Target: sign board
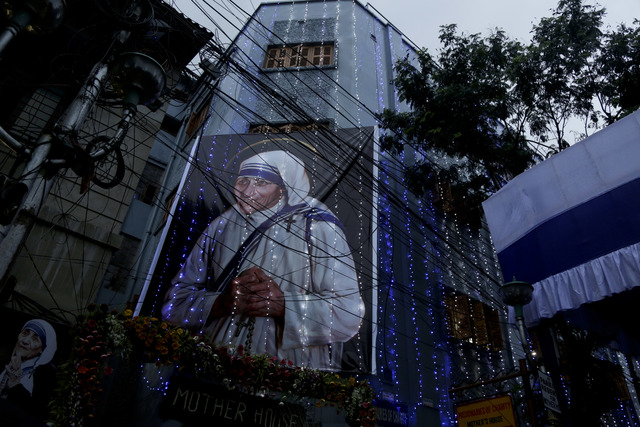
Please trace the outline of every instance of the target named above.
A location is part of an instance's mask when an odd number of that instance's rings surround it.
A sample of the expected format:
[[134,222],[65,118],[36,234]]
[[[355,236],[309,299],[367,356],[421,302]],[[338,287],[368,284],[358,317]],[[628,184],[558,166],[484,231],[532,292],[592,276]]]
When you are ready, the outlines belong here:
[[265,397],[256,396],[229,390],[223,386],[199,381],[192,379],[175,376],[171,379],[167,393],[160,407],[160,416],[166,420],[177,420],[190,425],[214,425],[224,427],[269,427],[273,426],[304,427],[308,426],[306,412],[301,405],[278,401]]
[[377,426],[382,427],[389,427],[408,426],[408,410],[406,405],[383,400],[376,402],[376,418]]
[[509,395],[503,395],[466,404],[458,405],[456,411],[458,426],[463,427],[489,426],[492,427],[512,427],[516,426],[515,417],[511,396]]
[[559,404],[553,383],[552,379],[549,374],[539,371],[539,378],[543,399],[545,407],[549,409],[558,413],[561,412]]

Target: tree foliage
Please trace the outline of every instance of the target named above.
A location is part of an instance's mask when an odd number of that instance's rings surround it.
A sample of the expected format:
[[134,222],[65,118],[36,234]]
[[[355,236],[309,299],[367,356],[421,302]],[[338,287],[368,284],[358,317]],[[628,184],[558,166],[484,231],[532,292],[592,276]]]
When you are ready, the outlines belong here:
[[566,130],[580,123],[579,139],[635,110],[640,102],[640,35],[637,20],[633,28],[621,25],[614,30],[603,28],[604,9],[584,4],[582,0],[560,0],[551,17],[541,19],[532,29],[532,41],[528,45],[511,39],[500,29],[486,37],[459,33],[455,24],[441,27],[440,38],[441,46],[436,57],[424,48],[396,63],[395,83],[400,99],[410,107],[410,112],[383,111],[380,118],[385,133],[381,139],[383,148],[394,154],[400,153],[408,144],[422,155],[407,171],[407,182],[413,191],[420,194],[444,184],[458,204],[477,207],[481,201],[504,185],[509,179],[525,170],[536,162],[569,146]]

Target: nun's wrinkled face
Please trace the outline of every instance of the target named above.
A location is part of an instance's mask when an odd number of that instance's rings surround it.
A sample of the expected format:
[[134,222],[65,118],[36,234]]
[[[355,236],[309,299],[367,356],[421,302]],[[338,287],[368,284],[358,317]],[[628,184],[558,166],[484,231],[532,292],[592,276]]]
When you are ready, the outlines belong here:
[[283,196],[283,190],[279,185],[258,177],[239,177],[236,181],[234,188],[234,194],[241,210],[246,214],[250,214],[254,212],[270,208],[276,205]]
[[28,360],[37,356],[42,353],[43,349],[43,344],[38,334],[30,329],[25,329],[20,332],[17,339],[16,348],[23,361]]

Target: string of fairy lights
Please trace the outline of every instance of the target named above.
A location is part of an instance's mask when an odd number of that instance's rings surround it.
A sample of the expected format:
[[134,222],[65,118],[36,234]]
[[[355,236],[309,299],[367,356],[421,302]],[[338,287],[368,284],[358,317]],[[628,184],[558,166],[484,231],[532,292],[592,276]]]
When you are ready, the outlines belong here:
[[478,271],[477,269],[476,271]]
[[[397,306],[399,299],[395,298],[392,299],[394,306]],[[408,239],[410,241],[414,238],[410,235],[404,237]],[[399,336],[398,334],[394,334],[395,338],[396,343]],[[392,353],[396,354],[399,352],[395,351]],[[397,359],[395,362],[396,366],[397,364]],[[393,311],[398,311],[398,309],[396,309]],[[390,285],[390,291],[392,287]],[[396,327],[395,329],[397,329]]]

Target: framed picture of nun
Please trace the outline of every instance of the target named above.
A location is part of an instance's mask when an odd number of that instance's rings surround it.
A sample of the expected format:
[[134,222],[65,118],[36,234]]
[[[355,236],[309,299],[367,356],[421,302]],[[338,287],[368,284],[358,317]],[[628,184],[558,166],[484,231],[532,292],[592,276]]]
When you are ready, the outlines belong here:
[[59,361],[64,359],[65,350],[59,351],[60,348],[68,348],[66,328],[53,320],[49,320],[2,307],[0,314],[4,327],[0,333],[0,367],[0,418],[9,425],[37,425],[46,421],[49,415],[48,405],[52,398],[57,382],[57,368]]
[[174,324],[189,328],[208,337],[217,344],[244,348],[253,353],[267,354],[291,361],[296,365],[331,371],[367,372],[371,370],[372,292],[375,263],[372,240],[374,223],[373,152],[373,128],[332,131],[310,131],[287,134],[257,134],[204,136],[186,174],[169,231],[161,249],[144,303],[144,309]]

